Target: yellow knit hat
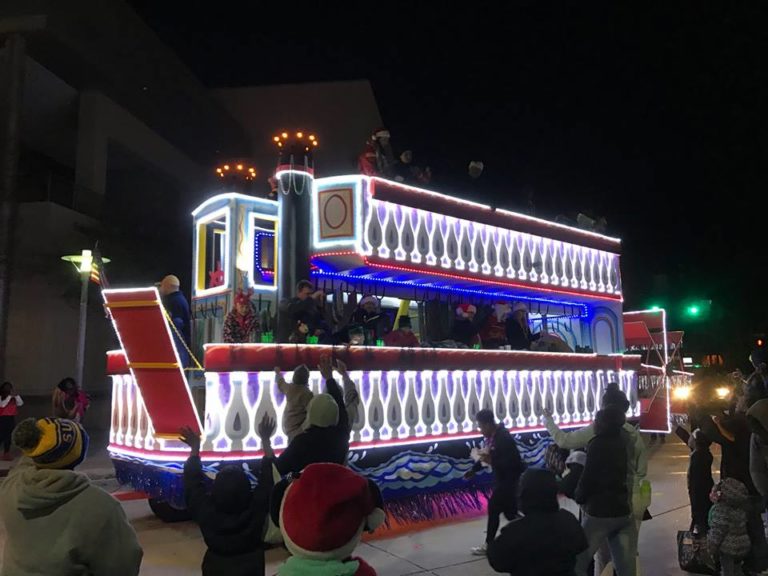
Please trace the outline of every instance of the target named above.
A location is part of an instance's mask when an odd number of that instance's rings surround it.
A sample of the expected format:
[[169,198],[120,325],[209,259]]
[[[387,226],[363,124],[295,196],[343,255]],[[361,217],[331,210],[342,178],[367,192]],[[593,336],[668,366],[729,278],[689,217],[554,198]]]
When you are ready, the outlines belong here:
[[54,418],[37,419],[28,419],[21,422],[13,432],[14,443],[19,447],[24,455],[32,459],[38,468],[51,469],[73,469],[84,460],[88,447],[89,439],[87,434],[80,424],[70,420]]

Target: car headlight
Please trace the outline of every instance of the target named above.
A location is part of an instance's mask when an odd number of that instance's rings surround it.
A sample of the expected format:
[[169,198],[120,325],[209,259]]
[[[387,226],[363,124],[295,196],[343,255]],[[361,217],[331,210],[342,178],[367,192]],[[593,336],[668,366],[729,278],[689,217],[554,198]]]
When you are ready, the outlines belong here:
[[731,394],[731,389],[727,387],[718,387],[715,391],[716,394],[719,399],[724,399],[728,398]]
[[691,392],[691,388],[688,386],[681,386],[673,389],[672,393],[674,400],[687,400],[690,396]]

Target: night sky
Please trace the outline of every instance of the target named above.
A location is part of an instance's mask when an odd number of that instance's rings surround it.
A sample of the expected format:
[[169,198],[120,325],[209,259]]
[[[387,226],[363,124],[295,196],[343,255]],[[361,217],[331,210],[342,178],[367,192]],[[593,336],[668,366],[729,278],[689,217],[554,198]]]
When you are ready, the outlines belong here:
[[[766,239],[766,192],[768,188],[768,7],[763,3],[609,3],[471,2],[451,10],[448,3],[251,3],[242,7],[228,2],[179,4],[149,0],[135,0],[130,3],[209,88],[326,80],[369,79],[396,149],[412,148],[418,162],[432,166],[435,190],[462,192],[469,160],[483,160],[486,170],[475,198],[500,206],[524,209],[532,193],[537,215],[549,218],[585,211],[608,218],[608,233],[624,239],[623,272],[627,309],[661,303],[671,308],[673,326],[687,329],[687,343],[699,352],[723,352],[730,363],[743,363],[753,332],[768,331]],[[677,312],[691,298],[712,299],[712,313],[707,321],[688,322]]]

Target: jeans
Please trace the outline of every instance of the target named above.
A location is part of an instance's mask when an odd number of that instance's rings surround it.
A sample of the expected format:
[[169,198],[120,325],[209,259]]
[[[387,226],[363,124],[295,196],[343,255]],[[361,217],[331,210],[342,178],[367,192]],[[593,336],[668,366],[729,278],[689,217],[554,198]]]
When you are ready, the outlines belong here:
[[740,569],[741,560],[737,559],[733,556],[725,554],[720,554],[719,558],[720,562],[720,574],[723,576],[739,576],[744,573]]
[[577,556],[576,564],[574,570],[578,576],[588,576],[587,572],[590,562],[603,541],[607,540],[615,570],[618,576],[636,576],[636,548],[632,548],[635,540],[636,529],[633,517],[629,515],[615,518],[602,518],[590,516],[584,512],[582,522],[588,543],[588,548]]
[[500,484],[495,487],[492,495],[488,502],[488,516],[486,538],[486,542],[489,544],[495,540],[500,523],[500,515],[503,513],[508,520],[513,520],[517,514],[517,481]]

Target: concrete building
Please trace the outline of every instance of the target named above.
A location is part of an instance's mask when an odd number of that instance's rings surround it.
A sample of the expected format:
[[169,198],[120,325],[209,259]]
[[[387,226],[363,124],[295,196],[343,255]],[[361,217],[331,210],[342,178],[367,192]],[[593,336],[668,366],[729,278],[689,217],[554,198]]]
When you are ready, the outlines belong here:
[[[354,172],[357,157],[371,130],[382,123],[370,84],[364,81],[208,90],[124,1],[74,0],[64,3],[51,0],[7,0],[0,5],[0,59],[9,62],[9,38],[22,38],[23,54],[18,175],[14,196],[18,204],[7,341],[4,351],[6,377],[28,396],[47,396],[60,379],[75,372],[80,279],[72,266],[59,258],[100,244],[102,253],[113,260],[108,269],[111,285],[148,285],[168,273],[176,273],[188,287],[191,273],[191,209],[220,186],[212,168],[233,157],[252,157],[265,181],[277,158],[270,138],[279,130],[313,130],[321,140],[316,159],[319,174]],[[105,318],[98,289],[91,285],[84,387],[98,399],[109,389],[104,373],[104,352],[117,345],[109,321]],[[0,93],[14,72],[7,66],[0,68]]]

